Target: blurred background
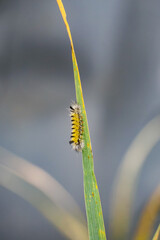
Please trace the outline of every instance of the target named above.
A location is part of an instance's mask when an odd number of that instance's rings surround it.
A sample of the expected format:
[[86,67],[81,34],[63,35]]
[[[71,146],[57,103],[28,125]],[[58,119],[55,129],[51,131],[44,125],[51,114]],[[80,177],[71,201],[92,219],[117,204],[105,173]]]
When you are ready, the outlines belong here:
[[[160,113],[160,5],[159,1],[104,0],[100,1],[90,0],[63,0],[71,30],[80,72],[92,143],[96,175],[99,187],[107,235],[110,236],[110,210],[111,196],[115,179],[122,161],[130,145],[141,130],[149,121]],[[81,155],[72,151],[68,143],[70,136],[70,120],[67,108],[75,97],[73,73],[69,39],[57,5],[56,0],[0,0],[0,145],[11,152],[46,171],[60,183],[75,198],[85,216],[85,210],[83,192],[83,177]],[[0,186],[0,239],[24,240],[31,239],[67,239],[46,220],[34,207],[20,197]],[[160,182],[160,144],[158,140],[156,144],[150,151],[137,181],[137,185],[133,207],[133,217],[131,234],[142,210],[151,195]]]

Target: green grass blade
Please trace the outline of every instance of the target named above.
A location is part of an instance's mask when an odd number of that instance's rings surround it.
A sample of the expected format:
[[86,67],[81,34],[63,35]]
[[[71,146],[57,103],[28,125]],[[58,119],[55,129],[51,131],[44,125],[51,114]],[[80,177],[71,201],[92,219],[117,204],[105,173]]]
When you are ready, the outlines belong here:
[[160,223],[156,231],[155,235],[154,235],[152,240],[159,240],[160,238]]
[[92,240],[105,240],[106,238],[104,223],[101,204],[96,178],[94,172],[94,167],[92,150],[88,125],[86,112],[84,102],[81,84],[79,71],[75,54],[73,43],[69,26],[67,20],[65,10],[63,6],[63,4],[61,0],[57,0],[58,5],[67,30],[71,45],[72,57],[74,75],[76,95],[76,99],[78,104],[81,105],[82,115],[83,116],[84,132],[83,136],[85,145],[82,152],[83,162],[84,187],[84,192],[86,209],[88,226],[89,235],[89,239]]

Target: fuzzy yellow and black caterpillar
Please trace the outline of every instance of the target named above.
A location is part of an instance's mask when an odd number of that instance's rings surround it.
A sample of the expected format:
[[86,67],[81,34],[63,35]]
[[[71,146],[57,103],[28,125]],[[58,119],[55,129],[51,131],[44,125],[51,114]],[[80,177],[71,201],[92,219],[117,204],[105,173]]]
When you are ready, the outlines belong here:
[[77,151],[77,152],[81,152],[84,146],[83,133],[83,118],[81,112],[81,106],[74,102],[74,103],[71,104],[70,109],[70,114],[72,127],[70,128],[72,129],[71,133],[71,137],[69,143],[71,144],[72,148],[73,149]]

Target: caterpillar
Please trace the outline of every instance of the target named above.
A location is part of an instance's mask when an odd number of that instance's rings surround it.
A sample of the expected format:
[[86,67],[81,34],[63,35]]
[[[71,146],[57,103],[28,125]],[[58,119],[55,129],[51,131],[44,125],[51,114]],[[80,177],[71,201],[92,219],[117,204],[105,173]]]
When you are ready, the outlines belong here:
[[81,152],[84,146],[83,133],[83,118],[81,112],[81,106],[75,102],[74,102],[70,105],[70,109],[71,125],[72,125],[71,130],[71,135],[69,143],[71,144],[73,150],[78,151],[76,152]]

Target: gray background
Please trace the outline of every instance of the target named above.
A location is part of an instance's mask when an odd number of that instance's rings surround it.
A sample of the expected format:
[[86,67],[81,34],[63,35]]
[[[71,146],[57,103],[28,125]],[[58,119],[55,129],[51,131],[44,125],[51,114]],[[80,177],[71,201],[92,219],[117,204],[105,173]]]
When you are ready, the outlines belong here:
[[[155,0],[151,1],[127,0],[87,0],[63,0],[67,14],[75,47],[82,83],[92,142],[95,165],[95,171],[98,182],[103,208],[106,227],[108,233],[109,217],[110,195],[118,167],[124,155],[133,139],[148,121],[159,113],[160,105],[160,2]],[[68,143],[70,135],[70,121],[67,110],[72,100],[75,100],[74,84],[69,39],[55,0],[0,0],[0,145],[12,152],[44,169],[60,182],[71,194],[85,213],[83,194],[83,181],[81,156],[72,151]],[[65,239],[38,211],[17,196],[1,187],[0,192],[0,239],[25,239]],[[160,165],[159,157],[160,153],[160,143],[153,150],[147,160],[140,177],[137,192],[137,198],[135,203],[134,220],[150,195],[160,181],[159,173]]]

